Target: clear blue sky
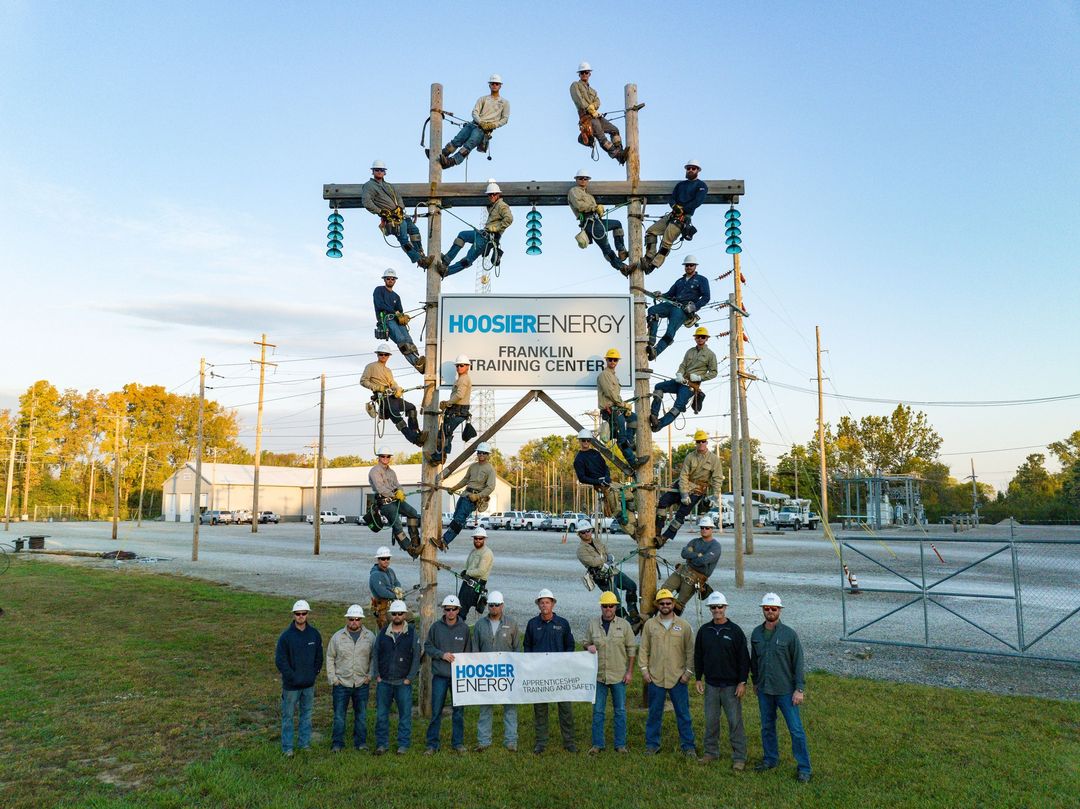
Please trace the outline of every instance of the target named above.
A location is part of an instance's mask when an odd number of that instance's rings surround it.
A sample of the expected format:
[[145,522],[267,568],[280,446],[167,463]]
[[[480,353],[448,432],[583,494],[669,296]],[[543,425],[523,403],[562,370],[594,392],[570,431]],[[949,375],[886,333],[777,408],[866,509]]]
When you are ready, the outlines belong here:
[[[389,14],[368,3],[8,3],[0,5],[0,242],[5,343],[0,407],[40,377],[61,387],[115,389],[129,380],[190,391],[200,355],[218,365],[218,386],[251,382],[251,344],[265,330],[282,360],[370,351],[370,293],[386,265],[402,271],[402,297],[417,301],[423,275],[382,242],[369,215],[346,211],[344,260],[325,259],[323,182],[362,182],[373,157],[388,161],[391,182],[425,180],[426,164],[418,143],[431,81],[444,83],[447,109],[466,116],[492,70],[503,74],[512,120],[495,138],[492,162],[471,160],[470,179],[556,179],[589,165],[598,179],[620,179],[621,169],[607,158],[594,165],[574,141],[576,121],[567,90],[580,59],[589,59],[605,109],[619,106],[626,81],[640,88],[643,178],[676,179],[686,158],[701,160],[704,179],[744,179],[744,271],[756,370],[772,380],[812,388],[814,325],[821,325],[832,389],[845,394],[912,400],[1014,399],[1079,392],[1080,215],[1080,12],[1075,2],[961,3],[580,4],[416,4]],[[268,403],[266,447],[300,451],[315,435],[318,373],[329,373],[328,452],[372,455],[372,429],[356,379],[367,357],[281,364],[267,396],[303,395]],[[1043,445],[1080,427],[1077,401],[1012,408],[926,408],[957,474],[967,474],[968,452]],[[570,212],[548,209],[542,257],[525,257],[523,215],[508,233],[498,292],[595,292],[626,288],[595,251],[577,251]],[[752,428],[770,457],[811,436],[817,404],[812,396],[758,383],[751,391]],[[697,217],[700,234],[691,247],[710,279],[727,269],[718,210]],[[535,404],[499,438],[504,451],[559,427]],[[1001,487],[1028,450],[975,454],[979,476]],[[255,389],[218,387],[211,395],[240,409],[250,438]],[[726,434],[726,393],[717,387],[698,426]],[[888,412],[892,406],[830,400],[826,418]],[[677,274],[678,257],[649,281],[666,287]],[[472,274],[448,281],[446,291],[471,291]],[[584,393],[566,400],[579,413],[596,403]],[[681,352],[672,349],[657,366],[671,372]]]

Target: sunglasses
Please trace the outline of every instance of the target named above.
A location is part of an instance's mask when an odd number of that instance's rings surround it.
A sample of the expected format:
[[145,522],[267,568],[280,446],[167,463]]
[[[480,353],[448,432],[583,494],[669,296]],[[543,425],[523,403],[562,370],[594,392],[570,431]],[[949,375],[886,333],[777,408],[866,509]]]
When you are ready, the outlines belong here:
[[400,616],[406,614],[403,612],[390,612],[389,614],[392,616]]
[[766,606],[762,609],[767,612],[771,612],[776,611],[777,613],[780,609],[779,607],[771,606]]
[[709,339],[704,335],[699,335],[694,337],[697,340],[704,340]]
[[385,352],[377,352],[376,356],[384,356],[389,357],[391,353]]
[[721,610],[726,608],[726,605],[711,605],[709,610]]
[[305,616],[309,614],[307,611],[299,611],[292,613],[296,616]]
[[444,607],[443,610],[445,612],[459,611],[460,607]]
[[464,363],[457,363],[455,367],[468,367],[468,364]]
[[348,617],[347,620],[349,623],[362,621],[362,619],[358,617]]
[[657,606],[660,607],[669,606],[673,606],[673,602],[669,600],[665,600],[657,602]]
[[601,609],[616,609],[617,605],[613,605],[603,604],[605,605],[601,605]]

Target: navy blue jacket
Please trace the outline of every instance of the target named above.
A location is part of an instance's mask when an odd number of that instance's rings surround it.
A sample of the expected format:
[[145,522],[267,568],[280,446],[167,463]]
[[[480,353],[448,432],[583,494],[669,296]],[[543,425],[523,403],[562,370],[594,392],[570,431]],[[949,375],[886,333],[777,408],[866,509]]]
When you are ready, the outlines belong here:
[[575,641],[568,621],[554,613],[552,619],[546,622],[538,615],[529,620],[526,628],[523,646],[523,652],[571,652],[575,650]]
[[664,296],[680,303],[693,302],[699,310],[711,300],[711,291],[707,278],[696,272],[689,279],[685,275],[676,281]]
[[670,197],[669,202],[672,206],[678,204],[682,206],[687,216],[691,216],[704,201],[708,191],[707,186],[702,180],[683,180],[676,185]]
[[605,484],[610,486],[611,480],[610,471],[601,453],[594,449],[579,451],[576,455],[574,461],[574,468],[577,478],[582,484],[591,485]]
[[407,631],[399,636],[390,632],[390,623],[378,633],[372,651],[372,668],[376,675],[384,681],[396,685],[407,679],[414,681],[419,671],[421,652],[418,632],[412,624],[407,624]]
[[403,307],[400,295],[384,286],[376,287],[373,293],[374,308],[376,315],[384,312],[388,313],[403,312]]
[[297,690],[307,688],[314,685],[317,677],[322,668],[324,659],[322,642],[320,633],[309,623],[304,631],[298,630],[293,622],[278,638],[275,654],[275,663],[282,677],[282,687],[287,690]]
[[375,562],[372,567],[369,574],[369,589],[373,598],[391,600],[397,597],[393,589],[402,587],[400,582],[392,567],[383,572]]

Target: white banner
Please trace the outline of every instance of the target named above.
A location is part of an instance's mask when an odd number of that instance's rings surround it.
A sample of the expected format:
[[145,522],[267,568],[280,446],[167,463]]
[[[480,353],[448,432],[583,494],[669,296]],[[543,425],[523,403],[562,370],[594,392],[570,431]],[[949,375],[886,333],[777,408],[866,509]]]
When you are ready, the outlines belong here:
[[555,296],[485,295],[444,295],[440,298],[439,319],[440,374],[442,386],[452,385],[455,378],[454,358],[463,353],[471,358],[470,378],[475,388],[595,388],[597,376],[604,368],[604,355],[610,348],[618,349],[623,358],[616,369],[621,387],[632,386],[633,358],[631,297],[625,295]]
[[594,702],[597,671],[597,656],[587,652],[533,653],[492,652],[488,653],[459,653],[451,665],[451,687],[454,705],[521,704],[552,702]]

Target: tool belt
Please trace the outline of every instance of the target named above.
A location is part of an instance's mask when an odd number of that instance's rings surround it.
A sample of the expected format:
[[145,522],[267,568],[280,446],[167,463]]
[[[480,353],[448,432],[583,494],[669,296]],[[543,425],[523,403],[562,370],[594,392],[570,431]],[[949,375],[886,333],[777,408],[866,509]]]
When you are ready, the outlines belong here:
[[483,153],[487,153],[492,136],[492,132],[484,131],[483,137],[480,143],[477,147],[477,151]]
[[470,413],[470,405],[453,404],[455,405],[449,405],[446,409],[445,414],[449,416],[457,416],[468,417]]
[[385,615],[389,610],[391,603],[390,599],[379,598],[372,596],[370,601],[372,610],[376,615]]
[[490,231],[484,231],[486,242],[483,254],[484,257],[491,256],[493,266],[499,266],[504,252],[499,245],[501,240],[501,233],[494,233]]
[[[606,591],[610,588],[611,577],[610,573],[606,572],[604,568],[598,567],[589,567],[586,574],[596,586]],[[591,591],[593,588],[587,588]]]
[[376,325],[374,332],[375,339],[380,340],[389,340],[389,331],[386,324],[387,318],[391,317],[392,313],[383,312],[376,313],[377,316]]
[[380,212],[380,216],[381,224],[398,229],[404,220],[404,212],[402,208],[398,207],[392,210],[385,210]]
[[706,394],[697,387],[694,391],[690,406],[693,412],[698,415],[702,409]]
[[593,117],[585,113],[579,113],[579,134],[577,139],[580,144],[589,147],[593,146],[595,139],[593,134],[592,125]]

